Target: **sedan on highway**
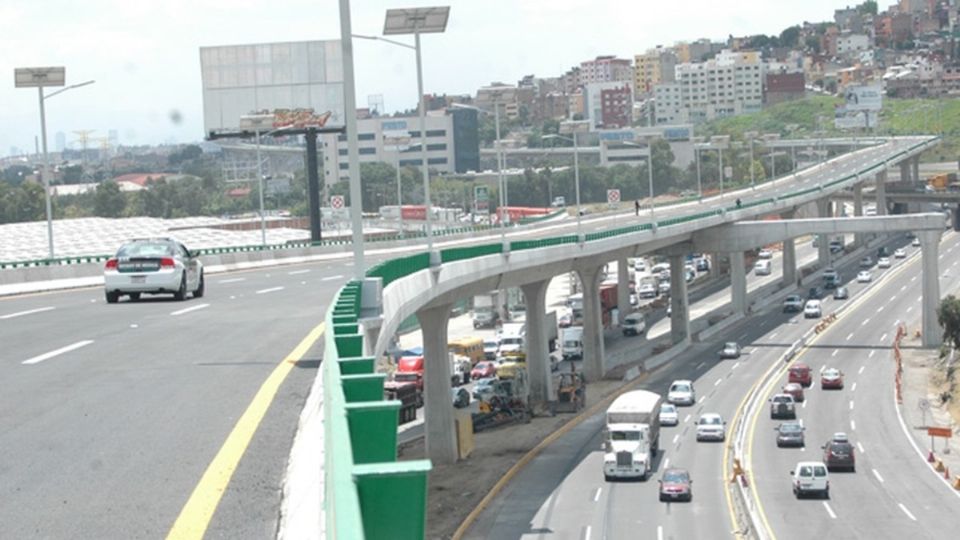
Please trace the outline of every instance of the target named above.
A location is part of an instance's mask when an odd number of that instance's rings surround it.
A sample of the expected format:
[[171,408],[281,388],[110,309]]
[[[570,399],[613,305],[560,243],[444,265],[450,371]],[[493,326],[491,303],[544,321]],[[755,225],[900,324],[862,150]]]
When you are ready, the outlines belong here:
[[868,270],[863,270],[858,273],[857,278],[857,283],[868,283],[872,281],[872,275]]
[[735,359],[740,357],[741,352],[741,348],[737,342],[726,342],[723,347],[719,352],[720,359]]
[[811,300],[807,300],[804,306],[804,318],[820,318],[822,314],[821,305],[821,300],[812,299]]
[[855,457],[853,445],[849,441],[846,433],[835,433],[831,440],[826,443],[822,448],[824,449],[824,462],[830,471],[841,469],[851,472],[855,472]]
[[798,383],[787,383],[782,389],[782,393],[789,395],[793,397],[794,401],[799,403],[804,401],[805,397],[803,387]]
[[647,299],[654,298],[658,295],[657,288],[651,283],[643,283],[637,290],[637,295],[641,298]]
[[812,382],[811,368],[806,363],[799,362],[791,366],[788,372],[788,383],[798,383],[804,387],[811,386]]
[[904,249],[900,248],[899,248],[894,251],[894,257],[898,259],[901,259],[906,257],[906,253]]
[[821,389],[843,389],[844,385],[843,373],[839,369],[833,368],[826,368],[821,374]]
[[805,446],[805,440],[804,433],[805,429],[801,423],[797,421],[781,423],[778,427],[774,428],[777,433],[776,442],[778,447],[801,447]]
[[870,256],[866,256],[861,259],[859,264],[861,268],[867,268],[872,267],[874,263],[872,258]]
[[771,250],[767,249],[761,249],[758,253],[758,255],[757,255],[759,259],[770,259],[773,257],[773,253]]
[[877,263],[877,267],[881,269],[886,269],[891,267],[891,261],[889,257],[880,257]]
[[473,368],[470,373],[470,378],[475,380],[492,377],[496,376],[496,364],[491,361],[485,361],[481,362],[478,362]]
[[918,237],[914,237],[911,243],[911,246],[916,247],[920,247],[921,245],[920,241]]
[[116,303],[121,295],[126,295],[133,301],[139,300],[142,294],[172,294],[175,300],[184,300],[189,292],[196,298],[203,297],[205,288],[202,262],[182,244],[171,238],[148,238],[133,240],[122,245],[115,256],[105,263],[104,274],[105,295],[107,303]]
[[667,468],[659,481],[659,501],[683,500],[688,502],[692,500],[692,491],[691,487],[692,481],[687,470],[679,468]]
[[795,419],[796,415],[795,402],[792,396],[785,394],[775,394],[770,400],[770,418],[773,419],[784,418]]
[[709,440],[723,442],[725,439],[725,423],[720,415],[716,413],[704,413],[698,420],[696,428],[696,438],[697,442]]
[[798,295],[791,295],[786,297],[783,303],[783,312],[786,313],[799,312],[803,310],[804,304],[804,300]]
[[668,389],[667,399],[668,403],[679,405],[692,405],[696,402],[695,392],[692,381],[688,380],[675,380]]
[[480,401],[488,401],[494,395],[496,379],[492,377],[478,380],[475,381],[473,391],[472,393],[473,399]]
[[676,426],[679,422],[679,415],[677,407],[674,404],[666,403],[661,406],[659,417],[659,421],[661,425],[668,426]]
[[849,298],[849,290],[845,287],[839,287],[834,290],[833,297],[836,300],[844,300]]

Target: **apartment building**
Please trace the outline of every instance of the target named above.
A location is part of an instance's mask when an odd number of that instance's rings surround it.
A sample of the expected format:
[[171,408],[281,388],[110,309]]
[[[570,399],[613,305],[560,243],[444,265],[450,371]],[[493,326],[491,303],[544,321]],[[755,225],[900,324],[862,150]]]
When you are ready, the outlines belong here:
[[639,94],[651,94],[657,84],[674,81],[675,68],[678,62],[677,55],[670,49],[659,46],[644,53],[635,55],[634,70],[634,89]]
[[674,83],[663,83],[655,87],[657,124],[688,123],[697,123],[728,116],[760,111],[762,107],[765,67],[757,51],[737,51],[723,50],[713,59],[705,62],[680,64],[676,68]]
[[584,85],[594,83],[601,83],[627,81],[633,82],[633,68],[630,60],[617,58],[613,56],[599,56],[592,60],[585,61],[580,63],[579,80],[580,84]]

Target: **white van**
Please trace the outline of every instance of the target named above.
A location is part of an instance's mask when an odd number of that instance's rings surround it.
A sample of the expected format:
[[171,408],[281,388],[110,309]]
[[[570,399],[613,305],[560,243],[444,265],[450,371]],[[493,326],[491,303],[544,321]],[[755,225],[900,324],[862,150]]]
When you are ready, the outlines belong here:
[[582,340],[583,334],[583,327],[570,327],[562,329],[561,340],[561,352],[562,356],[565,360],[575,358],[582,358],[583,352],[583,344]]
[[772,270],[772,265],[770,260],[766,259],[761,259],[756,262],[754,267],[755,275],[760,276],[766,275],[770,275]]
[[808,494],[817,494],[825,498],[829,499],[829,474],[826,465],[822,462],[798,462],[793,471],[789,471],[792,478],[792,487],[794,495],[798,498]]

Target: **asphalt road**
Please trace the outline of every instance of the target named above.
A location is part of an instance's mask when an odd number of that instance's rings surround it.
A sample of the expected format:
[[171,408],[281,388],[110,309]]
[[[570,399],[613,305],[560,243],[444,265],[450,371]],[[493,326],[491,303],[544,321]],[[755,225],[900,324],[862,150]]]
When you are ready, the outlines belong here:
[[[695,442],[695,421],[701,413],[716,412],[729,422],[745,393],[772,363],[778,363],[787,348],[818,321],[796,314],[783,314],[777,305],[720,334],[710,343],[698,344],[653,374],[639,386],[665,395],[669,383],[676,379],[693,379],[699,400],[695,407],[681,408],[681,425],[662,428],[657,467],[652,479],[645,482],[605,482],[602,473],[602,443],[603,413],[592,416],[548,447],[511,481],[498,498],[483,512],[468,533],[468,538],[677,538],[728,538],[732,527],[724,493],[725,475],[722,444]],[[770,484],[771,491],[764,490],[762,499],[780,503],[779,495],[790,497],[788,470],[797,459],[793,456],[760,470],[760,448],[775,447],[772,426],[762,419],[756,433],[758,458],[757,482]],[[692,503],[660,503],[657,497],[659,473],[668,466],[688,468],[694,480]],[[798,514],[795,505],[771,504],[768,514],[790,517],[789,528],[798,539],[816,537],[819,530],[815,527],[826,515]],[[746,352],[737,360],[718,361],[716,353],[721,341],[738,340]],[[845,281],[854,277],[859,269],[856,261],[838,268]],[[844,302],[855,302],[864,286],[850,283],[851,299]],[[876,417],[876,423],[899,430],[894,420]],[[823,312],[830,313],[839,301],[827,298]],[[876,307],[864,304],[853,313],[868,313]],[[859,412],[868,413],[873,408],[867,401]],[[877,284],[883,292],[899,285]],[[808,432],[812,440],[820,441],[820,434]],[[838,429],[833,425],[823,428],[830,433]],[[902,432],[895,433],[906,446]]]
[[[815,372],[815,384],[806,391],[806,400],[798,415],[804,422],[807,445],[805,449],[777,449],[772,429],[779,421],[770,420],[765,407],[755,420],[752,442],[752,465],[757,491],[767,524],[777,538],[810,538],[828,534],[832,538],[943,538],[956,536],[957,514],[960,509],[960,496],[931,473],[908,439],[894,400],[894,360],[891,346],[900,322],[912,330],[920,327],[921,263],[919,256],[905,261],[895,259],[892,269],[873,272],[892,275],[887,283],[863,297],[861,305],[829,327],[797,361],[808,363]],[[791,493],[789,472],[798,460],[822,460],[822,447],[835,432],[846,432],[856,449],[856,472],[837,472],[830,474],[830,500],[797,500]],[[941,296],[955,292],[960,285],[960,235],[949,234],[941,244],[940,272]],[[821,390],[817,374],[823,366],[840,368],[846,375],[844,390]],[[856,296],[860,286],[854,284],[850,291]],[[907,247],[908,253],[919,249]]]
[[[101,288],[77,290],[0,299],[0,481],[0,538],[154,538],[165,535],[226,437],[274,367],[320,321],[333,294],[353,273],[345,259],[210,276],[205,298],[178,303],[164,299],[105,305]],[[208,527],[210,538],[272,538],[276,528],[283,474],[296,424],[322,352],[315,346],[284,381],[238,466]],[[574,219],[510,235],[514,238],[550,236],[575,231]],[[709,200],[675,209],[656,211],[659,218],[730,204],[730,196],[724,201]],[[584,231],[595,231],[622,224],[626,214],[585,218]],[[852,170],[849,165],[828,166],[800,182],[808,184]],[[746,202],[795,180],[784,180],[740,197]],[[398,250],[383,250],[368,257],[368,264],[397,255]],[[871,148],[846,161],[862,165],[866,157],[883,151]],[[714,362],[709,354],[703,370]]]

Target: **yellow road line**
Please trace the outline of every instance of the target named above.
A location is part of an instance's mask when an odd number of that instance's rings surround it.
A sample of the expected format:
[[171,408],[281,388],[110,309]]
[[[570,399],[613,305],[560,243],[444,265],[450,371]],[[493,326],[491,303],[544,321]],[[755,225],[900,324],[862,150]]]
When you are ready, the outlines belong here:
[[[829,326],[822,332],[813,336],[794,356],[789,362],[785,362],[778,371],[777,376],[772,378],[768,381],[768,388],[763,392],[762,400],[766,401],[769,397],[775,384],[771,384],[784,374],[794,364],[823,336],[829,333],[830,329],[835,327],[838,321],[842,320],[858,309],[859,306],[877,294],[884,286],[878,286],[870,290],[864,295],[856,300]],[[747,447],[745,455],[745,467],[751,487],[751,491],[763,524],[772,540],[777,539],[768,522],[753,473],[752,462],[753,443],[756,425],[763,407],[757,407],[751,420]],[[895,269],[884,277],[884,281],[890,280],[913,265],[921,257],[917,257]]]
[[223,495],[241,459],[274,398],[280,386],[296,364],[324,333],[324,323],[320,323],[277,365],[262,385],[245,411],[208,467],[175,521],[166,538],[172,540],[202,539]]

